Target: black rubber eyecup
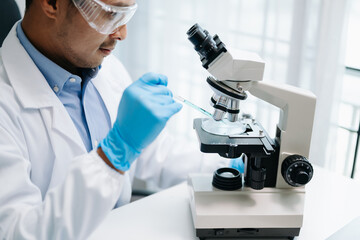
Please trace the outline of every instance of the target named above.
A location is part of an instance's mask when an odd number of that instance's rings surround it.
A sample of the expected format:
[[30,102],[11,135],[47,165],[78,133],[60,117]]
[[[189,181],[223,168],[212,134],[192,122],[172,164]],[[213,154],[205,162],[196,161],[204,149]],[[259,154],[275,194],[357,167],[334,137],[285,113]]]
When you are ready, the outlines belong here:
[[217,188],[223,190],[229,191],[236,190],[242,187],[242,176],[240,172],[236,169],[232,168],[220,168],[215,171],[213,177],[212,185]]

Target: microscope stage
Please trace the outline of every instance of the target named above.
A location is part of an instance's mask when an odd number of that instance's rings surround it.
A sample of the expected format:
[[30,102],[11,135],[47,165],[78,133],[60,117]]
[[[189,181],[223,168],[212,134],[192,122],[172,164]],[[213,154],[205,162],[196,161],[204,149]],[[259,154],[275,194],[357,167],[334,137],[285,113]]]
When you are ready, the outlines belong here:
[[[205,153],[210,153],[229,154],[228,158],[239,157],[243,153],[256,153],[259,155],[269,155],[275,151],[273,147],[274,143],[272,139],[268,136],[262,126],[252,119],[248,119],[244,120],[248,130],[244,134],[238,135],[229,135],[231,136],[216,135],[205,131],[202,127],[202,123],[203,119],[197,118],[199,119],[194,119],[194,129],[196,130],[198,137],[200,141],[200,150]],[[232,153],[235,156],[231,156]]]

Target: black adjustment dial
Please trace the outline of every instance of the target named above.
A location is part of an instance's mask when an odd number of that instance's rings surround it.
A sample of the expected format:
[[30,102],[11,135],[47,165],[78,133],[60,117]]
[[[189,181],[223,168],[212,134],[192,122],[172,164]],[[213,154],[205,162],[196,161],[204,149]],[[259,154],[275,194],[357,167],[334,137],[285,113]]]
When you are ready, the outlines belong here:
[[285,158],[285,159],[282,164],[282,167],[281,172],[283,177],[288,184],[292,186],[297,187],[302,186],[308,183],[311,179],[313,175],[313,168],[309,161],[304,157],[300,155],[292,155]]

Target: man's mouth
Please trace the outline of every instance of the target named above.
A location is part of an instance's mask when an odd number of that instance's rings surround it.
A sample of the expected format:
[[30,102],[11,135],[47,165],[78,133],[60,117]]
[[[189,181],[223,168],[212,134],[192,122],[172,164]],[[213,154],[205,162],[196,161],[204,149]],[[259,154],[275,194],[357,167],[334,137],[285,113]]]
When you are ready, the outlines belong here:
[[107,55],[111,54],[111,52],[115,49],[112,47],[100,47],[99,49],[103,54]]

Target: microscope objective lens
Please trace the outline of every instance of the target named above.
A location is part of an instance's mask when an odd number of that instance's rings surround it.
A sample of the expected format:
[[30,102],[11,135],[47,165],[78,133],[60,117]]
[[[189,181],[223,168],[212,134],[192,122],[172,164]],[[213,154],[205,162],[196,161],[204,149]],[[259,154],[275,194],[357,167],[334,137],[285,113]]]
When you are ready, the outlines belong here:
[[204,109],[181,97],[182,96],[174,95],[174,99],[191,107],[192,108],[205,115],[210,118],[208,118],[204,119],[202,123],[202,128],[207,132],[220,135],[228,135],[241,134],[245,132],[246,128],[245,124],[240,121],[232,122],[227,119],[222,119],[219,121],[214,120],[213,115]]

